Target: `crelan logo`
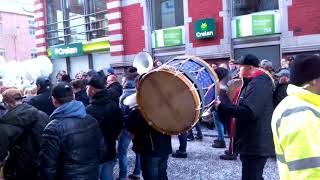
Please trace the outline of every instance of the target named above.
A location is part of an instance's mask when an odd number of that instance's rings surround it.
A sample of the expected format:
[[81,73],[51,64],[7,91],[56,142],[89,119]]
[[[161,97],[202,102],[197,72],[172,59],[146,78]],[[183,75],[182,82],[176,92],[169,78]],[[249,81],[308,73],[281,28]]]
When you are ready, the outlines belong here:
[[201,24],[201,31],[203,32],[197,32],[196,34],[197,38],[207,37],[214,36],[214,32],[212,31],[207,31],[208,27],[208,24],[205,22]]
[[201,29],[202,31],[206,31],[208,27],[207,23],[202,23],[201,25]]

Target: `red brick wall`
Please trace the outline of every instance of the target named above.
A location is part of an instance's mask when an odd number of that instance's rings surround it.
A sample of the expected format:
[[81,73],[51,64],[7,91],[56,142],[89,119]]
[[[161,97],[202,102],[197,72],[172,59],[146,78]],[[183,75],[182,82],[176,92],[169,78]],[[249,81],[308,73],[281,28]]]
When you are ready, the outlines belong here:
[[124,49],[124,54],[126,55],[130,55],[135,54],[141,51],[145,48],[145,35],[143,30],[142,29],[143,24],[144,26],[143,7],[140,6],[140,4],[133,4],[135,5],[130,5],[122,8],[123,37]]
[[[222,9],[223,4],[222,0],[190,0],[188,1],[189,11],[189,15],[192,19],[192,21],[189,25],[189,33],[190,43],[193,43],[193,46],[196,47],[218,45],[220,44],[220,40],[224,38],[223,31],[223,18],[219,16],[219,12],[223,10]],[[216,37],[212,39],[195,40],[194,37],[194,22],[200,19],[204,19],[205,18],[214,18],[216,22]]]
[[294,36],[299,36],[313,34],[320,34],[320,1],[318,0],[292,0],[292,6],[289,6],[288,11],[288,17],[289,31],[293,31],[294,32]]

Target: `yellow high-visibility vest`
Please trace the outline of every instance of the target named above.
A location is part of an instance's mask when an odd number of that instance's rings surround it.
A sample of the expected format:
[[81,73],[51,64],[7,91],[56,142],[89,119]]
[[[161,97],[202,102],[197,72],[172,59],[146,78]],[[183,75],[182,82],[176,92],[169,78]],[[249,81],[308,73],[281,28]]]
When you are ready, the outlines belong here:
[[274,112],[272,120],[272,129],[280,177],[281,180],[320,180],[320,95],[312,93],[300,87],[289,85],[287,91],[288,95],[278,106]]

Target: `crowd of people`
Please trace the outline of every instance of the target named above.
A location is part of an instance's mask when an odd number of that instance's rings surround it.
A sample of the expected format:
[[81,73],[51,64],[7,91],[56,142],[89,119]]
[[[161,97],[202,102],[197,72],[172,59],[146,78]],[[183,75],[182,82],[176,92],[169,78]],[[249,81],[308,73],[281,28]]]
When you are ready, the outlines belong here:
[[[171,136],[160,133],[149,125],[144,119],[134,99],[137,85],[141,79],[135,67],[129,67],[120,84],[119,79],[112,69],[97,72],[93,70],[78,73],[73,80],[65,71],[59,71],[56,76],[58,83],[53,83],[48,76],[39,76],[35,83],[36,87],[22,91],[15,88],[1,88],[2,100],[0,107],[0,165],[5,180],[32,179],[55,179],[67,180],[75,179],[102,180],[114,180],[114,167],[119,162],[119,173],[117,179],[140,179],[141,173],[145,180],[163,180],[168,179],[167,174],[168,159],[171,153],[173,158],[187,158],[187,141],[203,140],[200,121],[195,126],[197,132],[194,136],[192,129],[178,136],[180,144],[179,149],[172,153]],[[318,121],[320,116],[320,57],[313,55],[301,55],[290,61],[282,60],[281,69],[275,73],[271,61],[265,60],[260,61],[256,56],[249,54],[237,60],[230,60],[228,64],[212,65],[219,79],[220,92],[219,97],[215,100],[211,109],[212,122],[217,130],[218,138],[213,140],[212,148],[227,148],[224,154],[219,157],[224,160],[236,160],[240,154],[242,165],[242,180],[255,180],[262,179],[263,171],[266,162],[269,157],[277,157],[281,179],[299,179],[320,177],[319,168],[320,145],[314,139],[319,133]],[[128,175],[128,149],[132,141],[135,154],[135,167],[133,173]],[[228,148],[225,139],[226,133],[230,139]]]

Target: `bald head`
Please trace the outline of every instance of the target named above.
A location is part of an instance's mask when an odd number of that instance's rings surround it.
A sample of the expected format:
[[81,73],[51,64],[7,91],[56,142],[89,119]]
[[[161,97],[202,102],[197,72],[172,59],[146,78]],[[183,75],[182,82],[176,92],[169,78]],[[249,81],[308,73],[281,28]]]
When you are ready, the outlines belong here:
[[107,86],[109,86],[114,83],[117,82],[117,77],[114,75],[109,75],[107,78]]

